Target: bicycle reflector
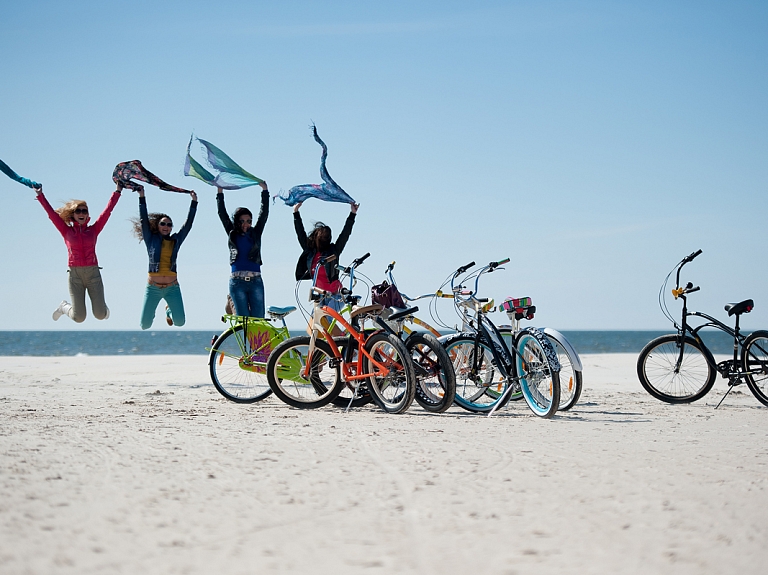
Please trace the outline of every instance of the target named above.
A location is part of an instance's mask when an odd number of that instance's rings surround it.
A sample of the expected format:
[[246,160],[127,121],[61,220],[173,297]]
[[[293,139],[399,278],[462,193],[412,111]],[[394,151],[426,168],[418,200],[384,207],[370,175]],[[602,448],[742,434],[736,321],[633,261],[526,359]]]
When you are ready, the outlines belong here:
[[528,297],[522,298],[506,298],[503,303],[499,306],[499,311],[503,311],[507,313],[508,317],[512,320],[529,319],[533,319],[536,308],[532,304],[532,300]]

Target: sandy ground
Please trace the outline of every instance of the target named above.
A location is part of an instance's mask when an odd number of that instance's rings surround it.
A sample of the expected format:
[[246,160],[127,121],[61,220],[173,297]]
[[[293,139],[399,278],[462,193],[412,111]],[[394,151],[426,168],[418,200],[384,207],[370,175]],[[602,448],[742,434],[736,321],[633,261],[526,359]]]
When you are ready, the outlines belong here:
[[427,414],[415,405],[406,415],[392,416],[368,407],[346,414],[332,407],[314,411],[294,411],[273,398],[254,405],[238,405],[221,398],[210,383],[204,356],[33,358],[1,357],[0,369],[0,573],[249,574],[271,572],[322,573],[765,573],[768,560],[768,411],[742,386],[716,412],[713,407],[726,388],[721,379],[707,399],[692,405],[671,406],[656,401],[641,389],[634,374],[635,355],[585,355],[585,388],[579,405],[549,422],[535,418],[521,401],[489,419],[454,408],[444,415]]

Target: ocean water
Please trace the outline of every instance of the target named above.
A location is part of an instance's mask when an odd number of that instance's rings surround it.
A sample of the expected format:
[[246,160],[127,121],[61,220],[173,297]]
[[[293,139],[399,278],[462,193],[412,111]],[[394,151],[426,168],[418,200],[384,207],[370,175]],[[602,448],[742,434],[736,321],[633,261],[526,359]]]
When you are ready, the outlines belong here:
[[[219,332],[209,331],[191,331],[180,330],[172,332],[134,331],[0,331],[0,356],[72,356],[80,354],[87,355],[133,355],[178,354],[207,355],[206,347],[211,347],[212,337]],[[668,332],[660,331],[562,331],[579,354],[598,353],[638,353],[651,339]],[[702,337],[714,354],[732,354],[733,341],[727,335],[716,331],[703,333]],[[291,335],[300,335],[302,331]]]

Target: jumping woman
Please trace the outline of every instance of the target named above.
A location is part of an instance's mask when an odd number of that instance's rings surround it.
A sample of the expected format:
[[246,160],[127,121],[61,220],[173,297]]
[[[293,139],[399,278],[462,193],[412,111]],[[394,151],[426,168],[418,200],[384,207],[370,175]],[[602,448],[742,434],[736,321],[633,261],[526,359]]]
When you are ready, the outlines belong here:
[[263,318],[265,314],[264,284],[261,275],[261,238],[269,213],[269,194],[266,181],[258,184],[262,188],[260,210],[258,218],[254,224],[252,212],[247,208],[241,206],[235,210],[232,219],[227,213],[224,198],[223,189],[219,186],[216,198],[219,217],[229,238],[228,242],[230,255],[231,274],[229,282],[229,293],[234,305],[236,315]]
[[103,284],[95,251],[97,238],[107,222],[121,195],[122,186],[118,185],[116,191],[112,194],[106,207],[93,224],[89,226],[90,218],[87,203],[82,200],[72,200],[54,211],[43,193],[42,186],[36,188],[37,198],[53,223],[63,237],[68,250],[69,286],[71,302],[63,301],[53,313],[52,318],[57,321],[62,315],[66,315],[76,322],[81,323],[86,319],[85,294],[89,296],[94,317],[99,320],[108,319],[109,310],[105,302]]
[[330,306],[338,311],[343,307],[343,299],[340,293],[342,286],[338,278],[338,258],[342,252],[351,234],[359,204],[350,202],[351,209],[344,226],[335,243],[331,242],[332,236],[331,228],[320,222],[315,223],[314,227],[308,235],[305,230],[299,210],[303,202],[299,202],[294,207],[294,222],[296,234],[303,251],[297,263],[295,275],[297,281],[314,278],[315,272],[321,258],[335,255],[335,260],[324,263],[317,275],[317,287],[329,292],[334,295],[326,297],[322,304]]
[[166,320],[169,325],[183,326],[185,322],[185,315],[181,292],[177,276],[177,266],[176,262],[179,249],[191,229],[197,209],[197,195],[191,191],[191,202],[186,222],[177,233],[173,233],[173,221],[168,215],[161,213],[148,214],[144,190],[141,188],[137,190],[139,194],[139,220],[133,219],[134,235],[145,242],[149,259],[149,273],[141,319],[141,328],[145,330],[150,328],[153,322],[158,304],[162,300],[166,301]]

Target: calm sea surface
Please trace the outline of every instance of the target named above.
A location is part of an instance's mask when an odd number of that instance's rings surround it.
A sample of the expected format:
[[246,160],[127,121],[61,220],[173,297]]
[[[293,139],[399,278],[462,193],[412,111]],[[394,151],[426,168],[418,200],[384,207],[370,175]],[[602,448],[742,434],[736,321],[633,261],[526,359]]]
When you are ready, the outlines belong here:
[[[73,356],[78,354],[97,355],[207,354],[206,347],[210,346],[214,331],[180,331],[170,332],[106,331],[0,331],[0,356]],[[579,354],[598,353],[638,353],[651,339],[668,332],[644,331],[563,331]],[[714,354],[731,354],[733,342],[726,335],[719,332],[706,332],[702,337]]]

